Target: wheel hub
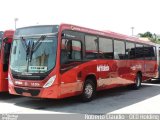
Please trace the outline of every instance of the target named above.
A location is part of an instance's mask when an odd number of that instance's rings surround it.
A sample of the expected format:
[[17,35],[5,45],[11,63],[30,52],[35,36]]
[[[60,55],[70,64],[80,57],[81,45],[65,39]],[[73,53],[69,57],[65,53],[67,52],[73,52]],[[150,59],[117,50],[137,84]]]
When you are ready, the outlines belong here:
[[87,84],[85,88],[85,94],[87,98],[90,98],[92,96],[93,90],[92,85],[88,84]]

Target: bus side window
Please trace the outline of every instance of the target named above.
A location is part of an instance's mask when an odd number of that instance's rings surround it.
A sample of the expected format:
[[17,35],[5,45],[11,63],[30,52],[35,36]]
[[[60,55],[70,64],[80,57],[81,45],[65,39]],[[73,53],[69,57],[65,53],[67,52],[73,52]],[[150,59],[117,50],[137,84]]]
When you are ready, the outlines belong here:
[[10,53],[11,43],[5,43],[4,49],[4,53],[3,64],[4,62],[3,67],[3,71],[8,71],[8,66]]
[[0,57],[1,55],[2,43],[2,37],[3,39],[2,35],[3,37],[3,32],[1,30],[0,32]]
[[124,41],[114,40],[114,59],[125,59],[125,45]]
[[0,38],[0,52],[1,50],[2,42]]
[[0,57],[1,55],[2,43],[1,38],[0,41]]
[[66,45],[68,41],[67,39],[62,39],[61,48],[61,56],[60,61],[61,59],[61,64],[65,64],[68,60],[68,56],[66,48]]
[[104,38],[100,37],[99,40],[99,52],[100,56],[98,57],[105,59],[113,59],[113,54],[114,56],[113,49],[113,43],[112,39],[106,38]]
[[78,41],[72,40],[72,44],[70,45],[72,45],[71,50],[71,59],[76,61],[77,60],[81,60],[82,58],[82,46],[80,41]]
[[74,61],[78,61],[82,59],[82,46],[81,42],[76,40],[72,40],[62,39],[61,50],[61,65],[66,64],[67,64]]
[[135,44],[131,42],[126,42],[126,57],[124,58],[129,59],[134,59],[135,57]]
[[86,59],[90,59],[89,60],[93,59],[97,59],[98,57],[98,41],[97,36],[87,35],[85,35],[85,49],[86,47],[85,55]]
[[135,53],[135,59],[142,60],[143,60],[145,56],[144,55],[144,48],[142,44],[136,44]]
[[157,54],[156,47],[153,47],[153,53],[152,60],[157,60]]

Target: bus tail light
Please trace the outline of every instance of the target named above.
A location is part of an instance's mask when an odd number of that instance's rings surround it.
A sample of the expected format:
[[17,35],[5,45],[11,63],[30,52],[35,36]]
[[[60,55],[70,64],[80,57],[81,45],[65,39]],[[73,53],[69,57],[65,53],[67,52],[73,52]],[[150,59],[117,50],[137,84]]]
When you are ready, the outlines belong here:
[[43,87],[44,88],[50,87],[54,82],[56,78],[56,75],[53,76],[47,81]]

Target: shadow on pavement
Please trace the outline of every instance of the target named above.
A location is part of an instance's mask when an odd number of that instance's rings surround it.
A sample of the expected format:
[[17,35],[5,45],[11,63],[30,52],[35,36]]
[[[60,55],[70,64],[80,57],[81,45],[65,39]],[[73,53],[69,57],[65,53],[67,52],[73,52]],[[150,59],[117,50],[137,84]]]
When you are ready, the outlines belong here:
[[0,101],[5,100],[9,100],[18,98],[22,98],[20,97],[22,96],[12,95],[7,92],[0,92]]

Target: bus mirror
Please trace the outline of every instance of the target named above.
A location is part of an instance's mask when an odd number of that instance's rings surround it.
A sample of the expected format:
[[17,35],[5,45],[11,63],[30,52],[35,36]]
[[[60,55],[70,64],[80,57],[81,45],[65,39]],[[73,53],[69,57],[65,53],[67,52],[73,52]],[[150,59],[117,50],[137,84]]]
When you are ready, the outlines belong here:
[[3,42],[7,42],[8,41],[8,37],[5,37],[3,40]]

